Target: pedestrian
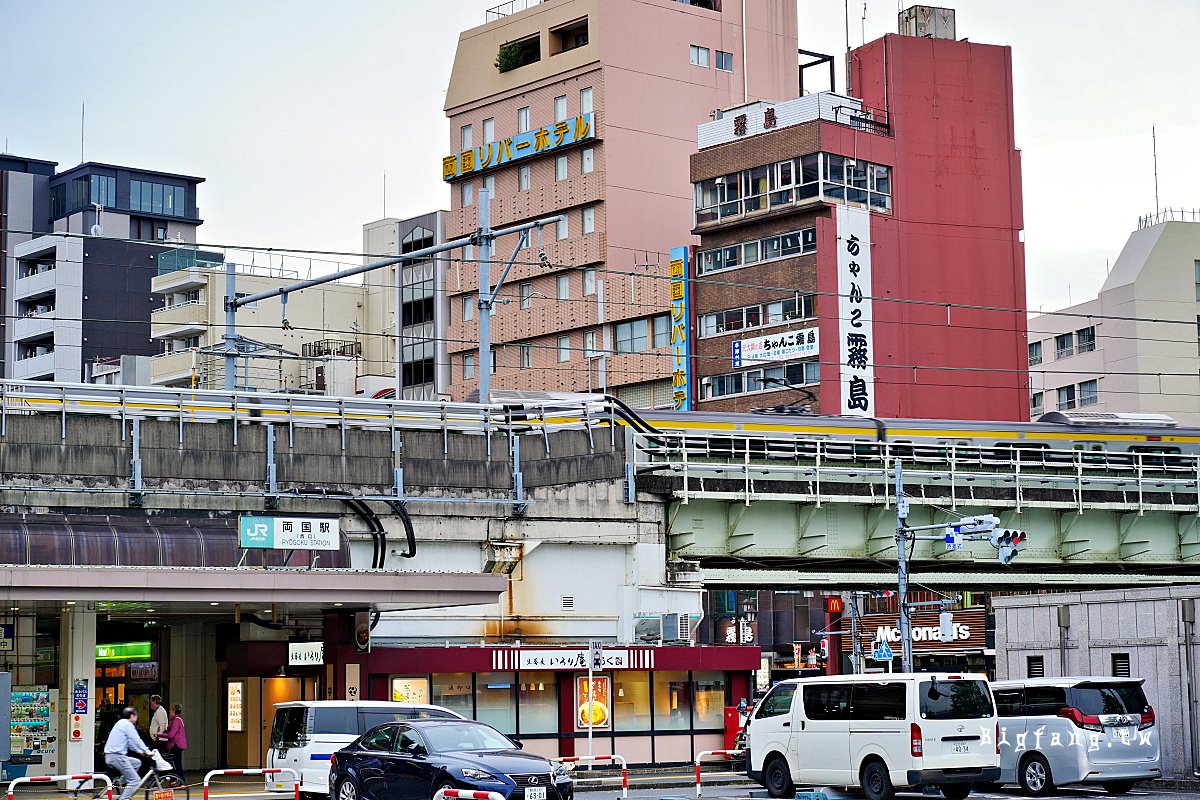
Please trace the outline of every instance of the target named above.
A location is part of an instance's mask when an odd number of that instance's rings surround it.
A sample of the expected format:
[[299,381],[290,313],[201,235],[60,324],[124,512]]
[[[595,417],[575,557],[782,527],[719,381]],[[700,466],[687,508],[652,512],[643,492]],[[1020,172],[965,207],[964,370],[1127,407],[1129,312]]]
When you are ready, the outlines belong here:
[[186,783],[182,762],[183,752],[187,747],[185,727],[182,715],[183,708],[181,704],[176,703],[172,709],[170,722],[164,733],[159,738],[165,742],[168,760],[172,763],[175,772],[181,783]]
[[168,715],[166,710],[162,704],[162,699],[160,695],[155,694],[150,696],[150,703],[151,719],[149,725],[149,735],[151,743],[155,743],[160,740],[168,726]]
[[138,768],[139,762],[127,753],[132,752],[149,759],[150,754],[137,730],[136,725],[138,717],[136,709],[127,706],[121,713],[121,717],[111,729],[104,748],[104,758],[106,763],[120,772],[125,784],[119,800],[130,800],[138,786],[139,780]]

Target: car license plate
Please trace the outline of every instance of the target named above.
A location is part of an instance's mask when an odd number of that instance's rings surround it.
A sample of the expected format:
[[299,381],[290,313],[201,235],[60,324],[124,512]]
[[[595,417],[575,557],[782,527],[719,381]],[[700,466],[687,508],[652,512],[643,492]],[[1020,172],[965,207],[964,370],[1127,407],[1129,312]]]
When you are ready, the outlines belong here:
[[546,800],[547,795],[547,791],[546,787],[529,787],[525,789],[525,800]]
[[969,744],[954,744],[953,747],[953,753],[970,753],[971,751]]

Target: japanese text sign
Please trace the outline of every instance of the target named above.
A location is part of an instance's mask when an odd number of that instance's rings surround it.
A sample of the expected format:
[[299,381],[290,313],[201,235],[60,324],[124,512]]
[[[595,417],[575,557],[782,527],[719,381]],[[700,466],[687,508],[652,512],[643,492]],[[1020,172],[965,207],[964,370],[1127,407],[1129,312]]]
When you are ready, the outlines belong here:
[[288,643],[288,666],[296,666],[324,665],[324,653],[323,642],[316,642]]
[[480,146],[443,158],[443,180],[450,181],[513,162],[536,156],[594,138],[595,134],[593,114],[587,113],[571,119],[558,122],[496,141],[488,142]]
[[837,260],[839,307],[839,359],[841,402],[837,413],[856,416],[871,416],[875,415],[874,392],[874,332],[873,328],[870,211],[839,205],[836,210],[837,232]]
[[671,332],[670,342],[672,350],[672,386],[674,410],[691,411],[690,293],[688,275],[689,247],[673,247],[670,252],[670,272]]
[[788,360],[796,358],[813,357],[819,355],[819,333],[817,327],[781,332],[775,334],[734,341],[732,345],[733,368],[739,368],[751,363]]
[[239,544],[240,548],[275,549],[339,550],[340,546],[338,518],[241,516],[239,520]]

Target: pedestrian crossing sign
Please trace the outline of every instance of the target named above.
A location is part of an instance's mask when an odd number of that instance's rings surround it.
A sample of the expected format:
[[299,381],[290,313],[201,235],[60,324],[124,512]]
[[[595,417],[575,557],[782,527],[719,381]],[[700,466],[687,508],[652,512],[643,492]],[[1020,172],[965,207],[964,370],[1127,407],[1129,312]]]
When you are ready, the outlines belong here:
[[875,644],[872,657],[874,661],[888,662],[892,661],[894,657],[893,651],[887,641],[882,639]]

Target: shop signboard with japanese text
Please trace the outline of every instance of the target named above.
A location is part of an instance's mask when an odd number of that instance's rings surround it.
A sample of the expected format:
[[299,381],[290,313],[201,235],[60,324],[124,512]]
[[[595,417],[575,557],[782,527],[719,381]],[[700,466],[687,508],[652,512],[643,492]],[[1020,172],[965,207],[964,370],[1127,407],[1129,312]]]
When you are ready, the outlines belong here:
[[672,247],[670,254],[670,278],[669,287],[671,307],[671,332],[670,341],[673,359],[672,370],[672,384],[673,406],[675,410],[690,411],[692,407],[691,398],[691,380],[690,285],[688,279],[689,247]]
[[391,682],[391,701],[396,702],[402,702],[420,704],[428,704],[430,693],[429,679],[425,678],[414,678],[392,677]]
[[782,361],[800,358],[815,357],[819,355],[819,332],[816,327],[786,331],[770,335],[734,341],[732,345],[733,368],[739,368],[753,363]]
[[872,296],[872,262],[870,224],[870,211],[839,205],[836,209],[837,233],[837,263],[840,339],[838,346],[841,397],[840,414],[869,417],[875,415],[874,334]]
[[339,518],[259,516],[240,516],[239,521],[239,547],[246,549],[277,549],[340,550]]
[[324,664],[324,652],[323,641],[310,642],[288,643],[288,666],[312,666]]
[[575,727],[577,731],[587,730],[589,726],[594,729],[607,729],[611,727],[611,689],[609,675],[595,675],[590,679],[585,676],[576,676],[576,704]]
[[496,141],[488,142],[460,153],[442,158],[443,180],[450,181],[550,152],[592,139],[595,135],[593,113],[586,113],[572,119],[561,121]]

